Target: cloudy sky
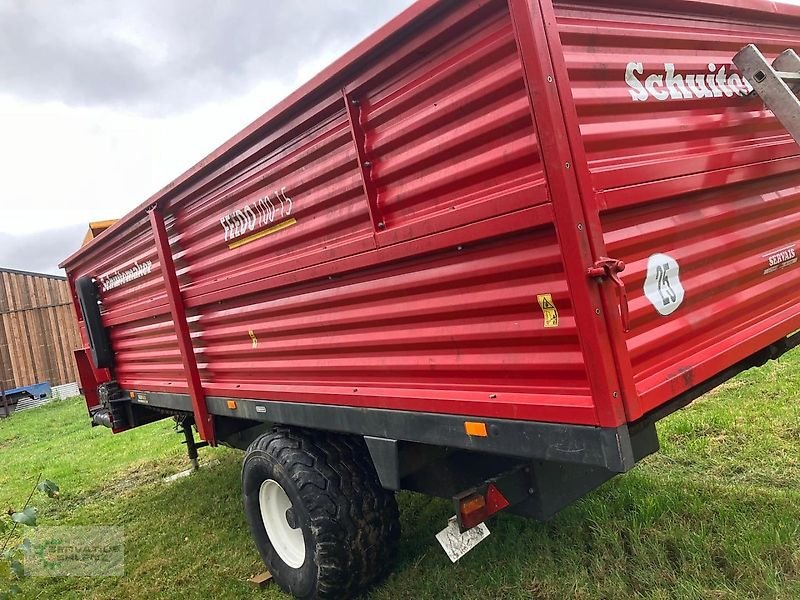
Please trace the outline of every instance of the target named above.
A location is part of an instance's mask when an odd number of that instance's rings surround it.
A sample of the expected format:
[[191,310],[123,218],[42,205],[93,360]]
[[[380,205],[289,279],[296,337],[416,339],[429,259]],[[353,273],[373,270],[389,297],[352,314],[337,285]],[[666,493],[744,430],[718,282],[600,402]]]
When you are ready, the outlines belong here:
[[302,0],[113,0],[0,0],[0,237],[0,267],[57,273],[57,263],[78,248],[88,222],[122,216],[275,104],[372,31],[411,4],[411,0]]
[[57,263],[77,248],[89,222],[122,216],[260,115],[310,77],[409,4],[410,0],[115,0],[0,0],[0,267],[57,273]]

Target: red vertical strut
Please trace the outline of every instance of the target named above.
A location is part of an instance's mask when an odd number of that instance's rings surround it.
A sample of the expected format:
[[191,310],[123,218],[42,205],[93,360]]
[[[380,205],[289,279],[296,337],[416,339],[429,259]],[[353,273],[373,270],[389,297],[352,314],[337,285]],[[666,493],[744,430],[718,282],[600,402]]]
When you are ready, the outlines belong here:
[[364,190],[368,203],[370,216],[374,231],[382,231],[387,227],[378,203],[378,192],[373,177],[373,162],[368,155],[366,132],[364,120],[364,108],[359,100],[346,92],[343,92],[346,111],[348,116],[350,129],[355,147]]
[[180,289],[165,223],[160,209],[155,204],[148,212],[170,307],[171,316],[176,333],[183,365],[187,375],[187,381],[194,412],[195,423],[201,438],[212,446],[216,444],[213,421],[207,410],[206,399],[199,373],[186,315],[183,297]]
[[554,209],[557,234],[563,251],[565,271],[572,299],[590,384],[593,394],[599,424],[603,426],[618,426],[626,420],[619,387],[614,356],[609,345],[599,286],[594,282],[590,288],[586,268],[593,266],[597,259],[593,251],[604,249],[592,247],[590,235],[602,240],[599,230],[599,219],[587,220],[576,176],[576,170],[555,78],[540,0],[508,0],[510,12],[525,76],[533,118],[535,123]]

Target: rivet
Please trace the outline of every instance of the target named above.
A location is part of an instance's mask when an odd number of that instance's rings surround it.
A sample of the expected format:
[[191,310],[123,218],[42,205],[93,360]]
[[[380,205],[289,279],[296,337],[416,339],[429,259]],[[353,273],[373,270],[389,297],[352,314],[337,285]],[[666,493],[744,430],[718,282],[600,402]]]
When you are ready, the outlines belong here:
[[579,231],[582,231],[583,229],[583,224],[581,223],[579,223],[577,227]]
[[491,399],[496,399],[497,397],[497,395],[495,394],[490,394],[489,397]]
[[532,495],[536,492],[534,490],[533,488],[529,488],[528,491],[529,494]]
[[369,161],[364,161],[363,166],[366,168],[370,168],[372,165],[373,164]]
[[571,167],[571,163],[566,161],[565,166],[566,169],[570,169]]
[[377,224],[377,225],[379,229],[385,229],[386,225],[385,222],[382,221]]
[[549,75],[547,77],[547,81],[550,83],[554,82],[553,81],[553,77]]
[[598,308],[596,308],[595,311],[596,315],[600,316],[599,315],[601,314],[601,310]]
[[619,393],[615,391],[613,394],[614,399],[619,397]]

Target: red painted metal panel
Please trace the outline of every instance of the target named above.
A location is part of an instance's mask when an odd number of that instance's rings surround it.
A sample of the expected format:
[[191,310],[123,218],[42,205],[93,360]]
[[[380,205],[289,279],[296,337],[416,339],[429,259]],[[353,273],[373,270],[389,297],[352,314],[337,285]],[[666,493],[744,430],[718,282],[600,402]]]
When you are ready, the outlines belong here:
[[378,192],[386,228],[378,236],[378,244],[385,245],[521,208],[548,202],[540,153],[526,93],[523,71],[507,6],[503,2],[465,3],[454,10],[446,27],[440,26],[433,32],[423,30],[408,43],[419,48],[416,55],[394,68],[385,69],[350,92],[360,100],[364,116],[366,139],[372,159],[371,175]]
[[98,385],[104,380],[98,378],[95,370],[87,351],[83,349],[75,349],[74,354],[80,382],[81,389],[86,401],[87,406],[90,410],[100,405],[97,389]]
[[625,418],[620,398],[621,392],[603,315],[601,291],[596,283],[589,284],[588,270],[603,254],[602,248],[592,243],[591,234],[596,226],[584,209],[581,200],[579,182],[576,178],[576,162],[564,122],[562,90],[558,88],[559,73],[553,60],[553,44],[557,42],[557,32],[551,31],[546,21],[546,7],[534,0],[509,0],[510,8],[525,69],[531,107],[540,132],[545,157],[548,182],[553,191],[557,228],[562,251],[566,258],[566,272],[581,334],[580,338],[585,357],[599,424],[606,426],[615,426],[624,422]]
[[[215,445],[214,423],[207,409],[206,398],[201,381],[183,299],[172,254],[172,249],[160,207],[156,205],[148,211],[150,224],[152,229],[157,252],[162,271],[175,335],[179,348],[181,361],[194,412],[194,421],[201,438],[211,445]],[[150,360],[171,359],[170,355],[154,356],[151,352]]]
[[[103,314],[118,360],[113,374],[125,388],[192,393],[198,415],[204,410],[203,394],[610,426],[632,420],[798,327],[796,255],[799,150],[773,118],[750,98],[729,60],[744,43],[755,42],[770,54],[799,44],[800,10],[778,18],[773,2],[616,0],[605,4],[543,0],[423,0],[65,262],[70,278],[90,274],[102,281]],[[592,266],[608,256],[629,263],[622,277],[630,302],[631,332],[623,332],[621,293]],[[144,209],[157,202],[165,215],[155,238]],[[197,357],[197,378],[185,359]]]
[[[319,90],[316,103],[301,106],[291,117],[269,121],[230,156],[225,168],[198,170],[198,181],[162,198],[165,225],[180,285],[172,294],[184,304],[204,393],[223,396],[328,403],[590,424],[598,423],[565,272],[524,73],[506,2],[440,2],[345,81]],[[126,389],[190,392],[174,332],[181,320],[172,318],[152,234],[130,217],[67,263],[71,273],[122,269],[136,261],[152,261],[151,270],[104,294],[104,318],[117,356],[115,375]],[[557,322],[546,323],[539,296],[556,305]],[[124,237],[124,245],[103,252],[98,249]]]
[[[746,97],[747,90],[730,59],[746,43],[755,43],[770,56],[800,44],[800,12],[788,6],[779,20],[772,2],[727,3],[723,12],[718,2],[637,3],[621,1],[602,4],[556,2],[557,25],[572,93],[577,134],[572,139],[586,157],[586,175],[596,193],[587,197],[587,207],[600,215],[607,253],[629,265],[622,277],[628,290],[633,330],[627,337],[627,365],[635,382],[636,396],[626,398],[629,419],[635,418],[799,327],[797,297],[800,284],[793,257],[798,238],[798,147],[757,98]],[[677,264],[659,290],[658,270],[669,262],[665,255]],[[657,297],[654,303],[644,293],[649,274]]]
[[[500,416],[510,409],[516,417],[552,419],[558,406],[575,413],[572,418],[594,420],[583,363],[554,232],[550,227],[504,239],[430,253],[365,271],[234,299],[202,309],[199,358],[209,394],[287,400],[303,398],[296,385],[300,385],[318,402],[328,402],[328,396],[346,404]],[[536,295],[550,292],[559,311],[560,327],[546,330]]]

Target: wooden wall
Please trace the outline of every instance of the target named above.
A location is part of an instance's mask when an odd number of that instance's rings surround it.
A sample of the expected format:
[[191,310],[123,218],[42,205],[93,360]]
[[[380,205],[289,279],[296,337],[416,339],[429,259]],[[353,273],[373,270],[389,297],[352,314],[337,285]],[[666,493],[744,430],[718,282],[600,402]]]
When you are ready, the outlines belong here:
[[7,389],[46,381],[55,386],[75,382],[78,378],[72,351],[81,346],[66,279],[58,277],[0,269],[0,377]]

